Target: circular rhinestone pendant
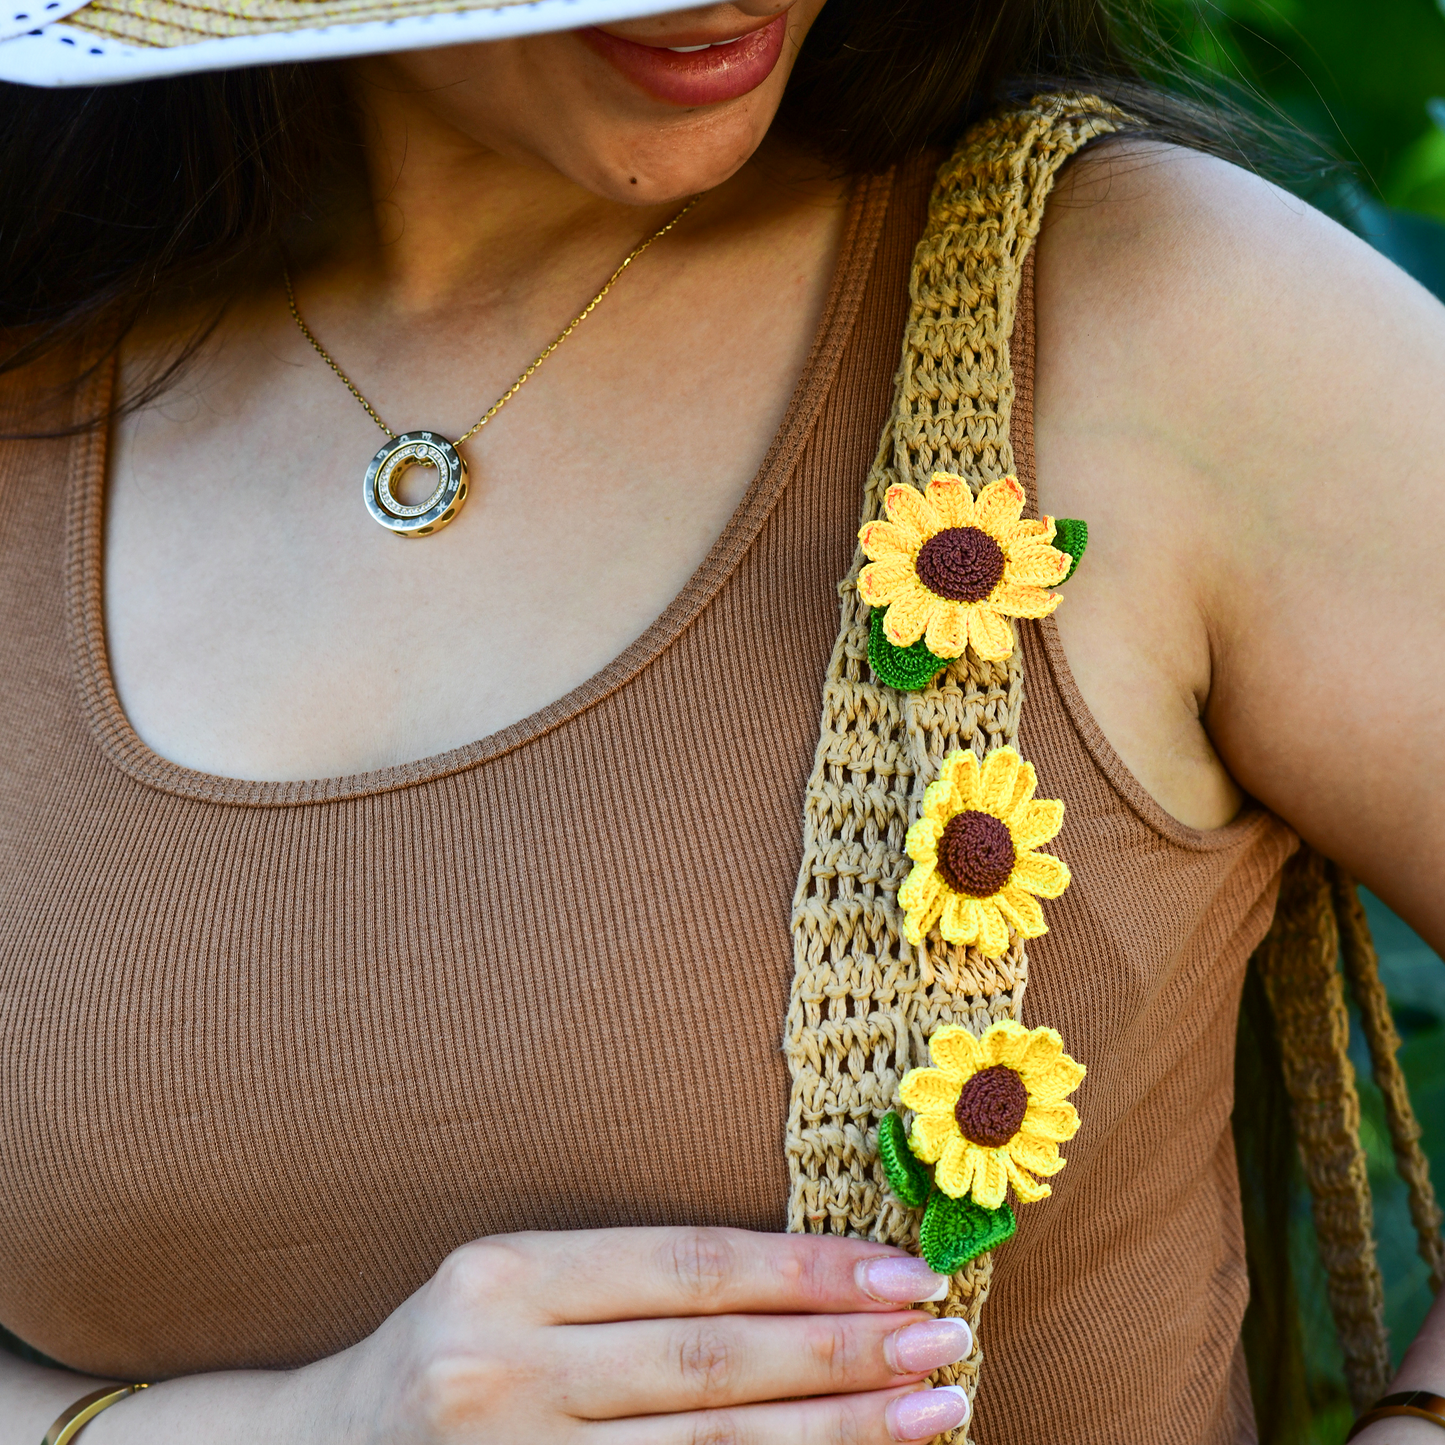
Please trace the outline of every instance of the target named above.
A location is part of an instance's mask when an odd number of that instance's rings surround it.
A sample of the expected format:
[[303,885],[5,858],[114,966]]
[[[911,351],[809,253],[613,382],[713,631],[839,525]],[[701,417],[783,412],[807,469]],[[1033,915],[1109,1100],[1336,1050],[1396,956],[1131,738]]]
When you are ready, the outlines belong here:
[[[381,525],[401,537],[422,537],[432,535],[453,521],[467,499],[467,465],[454,446],[441,435],[426,430],[403,433],[387,442],[373,457],[366,473],[364,499],[369,514]],[[403,471],[415,465],[435,472],[435,482],[429,496],[416,505],[403,504],[395,496],[393,486]]]

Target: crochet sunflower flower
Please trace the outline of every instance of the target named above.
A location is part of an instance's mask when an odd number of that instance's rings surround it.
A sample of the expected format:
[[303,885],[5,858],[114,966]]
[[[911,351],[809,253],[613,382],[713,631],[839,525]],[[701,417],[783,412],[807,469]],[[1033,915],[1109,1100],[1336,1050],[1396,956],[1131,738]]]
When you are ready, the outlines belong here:
[[933,1183],[949,1199],[969,1197],[984,1210],[998,1210],[1010,1183],[1023,1203],[1045,1198],[1052,1190],[1038,1178],[1056,1175],[1066,1164],[1059,1154],[1058,1143],[1072,1139],[1079,1126],[1079,1115],[1066,1098],[1085,1077],[1086,1068],[1064,1053],[1060,1035],[1051,1028],[1026,1029],[1013,1020],[992,1024],[979,1038],[958,1025],[941,1028],[928,1042],[934,1067],[908,1071],[899,1087],[899,1101],[916,1114],[907,1145],[917,1159],[934,1166]]
[[970,644],[982,660],[1008,658],[1015,644],[1009,617],[1038,618],[1053,612],[1061,597],[1044,590],[1065,580],[1074,558],[1051,544],[1056,534],[1053,519],[1020,520],[1026,493],[1012,474],[983,486],[976,499],[963,477],[935,472],[924,493],[903,483],[889,488],[885,500],[886,521],[868,522],[858,534],[869,563],[859,575],[859,596],[873,608],[888,608],[882,624],[887,641],[902,649],[924,640],[928,650],[942,660],[959,657]]
[[992,751],[981,768],[972,750],[957,750],[946,757],[938,778],[924,792],[921,815],[905,836],[905,850],[915,865],[899,891],[898,902],[905,911],[904,935],[916,947],[936,923],[945,942],[975,946],[987,958],[1000,958],[1007,948],[1010,923],[1023,938],[1037,937],[1048,931],[1038,899],[1059,897],[1071,879],[1063,861],[1035,850],[1058,835],[1065,810],[1062,801],[1035,800],[1036,773],[1012,747]]

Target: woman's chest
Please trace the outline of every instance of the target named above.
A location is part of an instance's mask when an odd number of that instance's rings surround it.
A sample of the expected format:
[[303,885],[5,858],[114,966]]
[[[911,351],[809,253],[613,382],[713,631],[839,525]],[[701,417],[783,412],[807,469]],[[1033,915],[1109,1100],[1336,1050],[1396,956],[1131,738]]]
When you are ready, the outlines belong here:
[[[801,851],[800,805],[818,730],[818,688],[837,629],[836,584],[852,549],[856,484],[879,422],[869,413],[853,428],[831,399],[831,436],[857,434],[844,453],[807,444],[810,426],[725,533],[712,567],[635,649],[523,729],[383,774],[306,783],[249,783],[188,771],[158,757],[134,735],[108,682],[99,596],[101,496],[82,459],[66,525],[64,489],[0,491],[19,508],[10,534],[47,537],[33,555],[18,548],[0,586],[0,669],[16,684],[0,695],[0,1219],[8,1245],[0,1283],[0,1321],[52,1356],[123,1377],[314,1358],[364,1335],[461,1242],[494,1231],[690,1221],[779,1229],[786,1219],[788,1074],[780,1046],[794,961],[789,916]],[[90,1283],[82,1293],[65,1286],[79,1267]]]
[[[694,576],[786,431],[791,401],[823,327],[847,198],[832,194],[673,250],[659,242],[471,439],[457,445],[468,487],[445,529],[405,541],[375,523],[366,503],[368,465],[386,438],[292,324],[279,289],[237,306],[176,392],[117,424],[108,485],[105,590],[111,669],[134,728],[159,754],[193,768],[243,778],[311,778],[361,772],[441,752],[511,726],[592,677],[649,628]],[[349,307],[323,309],[313,320],[391,432],[460,438],[515,379],[573,302],[566,291],[524,316],[460,307],[451,321],[400,326],[357,285]],[[394,478],[402,504],[424,502],[437,473],[414,466]],[[144,377],[144,340],[121,388],[133,395]],[[855,204],[846,264],[860,249]]]
[[[300,1363],[360,1338],[467,1239],[522,1229],[703,1222],[776,1230],[785,1219],[787,1076],[779,1044],[793,962],[787,912],[800,849],[796,817],[815,704],[757,726],[731,717],[720,731],[655,695],[639,696],[590,728],[565,728],[489,768],[330,805],[288,808],[220,806],[151,792],[112,772],[63,783],[21,816],[12,794],[0,808],[4,861],[0,892],[0,1223],[7,1241],[0,1320],[45,1353],[103,1374],[151,1375],[235,1365]],[[79,1296],[63,1284],[80,1268],[88,1286]]]

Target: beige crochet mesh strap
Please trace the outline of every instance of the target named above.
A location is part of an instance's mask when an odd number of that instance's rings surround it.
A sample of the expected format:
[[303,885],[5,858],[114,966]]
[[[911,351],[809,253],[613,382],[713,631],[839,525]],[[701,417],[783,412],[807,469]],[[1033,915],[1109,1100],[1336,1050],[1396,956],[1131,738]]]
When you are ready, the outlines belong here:
[[1285,870],[1275,920],[1254,958],[1270,998],[1301,1158],[1313,1203],[1314,1220],[1332,1311],[1344,1358],[1346,1379],[1356,1409],[1364,1409],[1384,1393],[1392,1372],[1384,1316],[1383,1286],[1377,1261],[1366,1157],[1360,1141],[1360,1103],[1348,1051],[1349,1022],[1344,989],[1346,980],[1357,1003],[1400,1174],[1405,1181],[1421,1255],[1430,1270],[1431,1288],[1438,1291],[1445,1279],[1445,1243],[1441,1237],[1441,1216],[1419,1141],[1420,1133],[1396,1054],[1400,1047],[1364,913],[1352,879],[1319,855],[1303,848]]
[[1375,1081],[1380,1090],[1398,1171],[1405,1184],[1419,1252],[1428,1269],[1431,1290],[1437,1293],[1445,1284],[1445,1240],[1442,1236],[1442,1213],[1431,1184],[1428,1162],[1419,1144],[1422,1132],[1411,1105],[1405,1077],[1396,1056],[1401,1045],[1386,993],[1378,973],[1378,959],[1354,880],[1339,867],[1332,864],[1330,881],[1338,924],[1344,973],[1360,1014]]
[[1305,849],[1285,869],[1274,925],[1255,955],[1270,1001],[1280,1041],[1285,1082],[1306,1177],[1313,1199],[1314,1217],[1331,1306],[1343,1350],[1347,1382],[1357,1409],[1383,1394],[1391,1370],[1383,1320],[1383,1287],[1376,1257],[1366,1159],[1359,1139],[1360,1105],[1348,1053],[1349,1023],[1338,961],[1339,939],[1325,860]]
[[[958,1022],[979,1033],[993,1021],[1020,1017],[1028,961],[1017,936],[1002,959],[985,960],[973,949],[935,943],[915,951],[904,940],[896,894],[909,868],[903,837],[947,752],[971,746],[979,756],[1015,741],[1024,695],[1019,648],[1006,662],[981,662],[970,650],[920,693],[900,693],[873,680],[867,661],[868,617],[855,588],[861,554],[840,587],[841,626],[825,679],[820,738],[805,800],[803,858],[793,911],[795,970],[784,1043],[792,1077],[786,1144],[791,1183],[789,1228],[861,1235],[917,1249],[918,1218],[890,1197],[877,1156],[877,1122],[895,1103],[901,1075],[927,1060],[925,1041],[939,1026]],[[1088,141],[1116,128],[1115,113],[1092,97],[1052,97],[979,125],[940,171],[910,277],[911,302],[892,412],[864,491],[861,523],[881,517],[884,494],[896,482],[923,488],[936,469],[962,475],[976,490],[1014,469],[1008,430],[1014,394],[1009,349],[1024,257],[1037,234],[1047,196],[1060,167]],[[957,1275],[943,1310],[976,1324],[989,1287],[992,1257],[984,1254]],[[940,1376],[975,1394],[981,1349]]]

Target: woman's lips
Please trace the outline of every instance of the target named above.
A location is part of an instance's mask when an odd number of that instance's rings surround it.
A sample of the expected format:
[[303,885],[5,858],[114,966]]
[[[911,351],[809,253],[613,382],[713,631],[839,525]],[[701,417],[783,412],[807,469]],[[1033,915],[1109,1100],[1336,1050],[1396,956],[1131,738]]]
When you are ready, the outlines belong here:
[[618,71],[656,99],[680,106],[704,106],[734,99],[753,90],[771,74],[781,54],[786,36],[787,11],[768,24],[734,41],[684,53],[623,39],[593,26],[580,32],[583,38]]

